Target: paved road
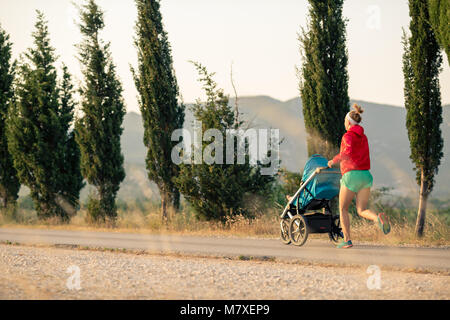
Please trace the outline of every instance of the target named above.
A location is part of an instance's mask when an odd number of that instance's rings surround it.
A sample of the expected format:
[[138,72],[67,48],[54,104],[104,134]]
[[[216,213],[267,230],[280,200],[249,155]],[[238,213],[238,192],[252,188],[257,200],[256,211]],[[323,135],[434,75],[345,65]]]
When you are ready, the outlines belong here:
[[279,240],[264,239],[213,238],[172,235],[152,235],[123,233],[26,229],[10,229],[0,228],[0,241],[7,241],[30,244],[71,245],[94,247],[145,250],[150,252],[177,253],[206,256],[224,256],[273,257],[279,260],[298,261],[316,263],[370,265],[386,266],[397,268],[408,268],[450,272],[450,249],[437,248],[388,247],[369,245],[356,245],[350,250],[338,250],[332,244],[325,241],[310,239],[303,247],[287,246],[282,244]]

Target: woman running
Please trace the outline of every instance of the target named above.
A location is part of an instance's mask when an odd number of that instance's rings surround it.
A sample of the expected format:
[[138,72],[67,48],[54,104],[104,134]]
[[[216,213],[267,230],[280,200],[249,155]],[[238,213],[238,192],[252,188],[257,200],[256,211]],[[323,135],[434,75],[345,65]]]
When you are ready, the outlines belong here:
[[347,131],[342,138],[340,153],[327,163],[330,168],[335,164],[340,163],[342,177],[339,198],[340,220],[344,238],[337,248],[349,248],[353,247],[350,235],[349,206],[356,195],[356,208],[359,215],[378,224],[381,230],[387,235],[390,231],[390,225],[386,215],[383,213],[377,214],[367,208],[371,188],[373,184],[373,178],[370,172],[370,159],[368,141],[363,128],[360,124],[362,119],[361,116],[363,109],[355,103],[353,106],[354,111],[349,112],[345,119],[345,127]]

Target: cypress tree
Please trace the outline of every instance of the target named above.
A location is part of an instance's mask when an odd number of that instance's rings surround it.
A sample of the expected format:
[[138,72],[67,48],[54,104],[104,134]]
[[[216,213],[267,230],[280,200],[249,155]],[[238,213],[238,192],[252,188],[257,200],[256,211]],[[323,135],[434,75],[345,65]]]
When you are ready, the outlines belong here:
[[423,235],[425,222],[427,199],[434,186],[434,178],[437,173],[443,153],[443,141],[440,128],[442,121],[442,111],[439,81],[439,73],[441,68],[442,58],[434,33],[430,25],[429,18],[428,4],[427,0],[409,0],[409,7],[411,19],[410,26],[411,35],[409,39],[404,32],[403,41],[404,46],[403,67],[405,86],[405,106],[407,110],[406,124],[410,143],[411,153],[410,157],[415,165],[417,182],[420,187],[420,197],[416,229],[416,235],[420,237]]
[[71,211],[73,215],[78,204],[81,189],[85,186],[81,172],[80,163],[80,150],[75,139],[75,131],[72,127],[74,124],[74,113],[76,104],[73,98],[74,90],[72,79],[67,67],[63,64],[63,76],[60,85],[60,102],[59,117],[61,122],[62,130],[66,133],[65,140],[62,145],[62,152],[63,156],[60,162],[60,192],[62,197],[59,197],[59,204],[67,211]]
[[[251,165],[247,154],[245,164],[236,164],[238,150],[235,137],[233,153],[235,164],[209,164],[204,161],[200,164],[181,164],[179,176],[174,179],[182,194],[194,209],[198,218],[205,220],[213,220],[226,221],[226,219],[236,215],[252,216],[252,212],[246,208],[246,201],[249,197],[260,196],[264,198],[271,193],[274,180],[273,176],[261,174],[261,164]],[[217,129],[223,137],[227,136],[227,130],[240,130],[245,123],[236,121],[234,109],[229,106],[229,97],[225,95],[222,89],[218,89],[212,74],[208,73],[205,67],[198,63],[194,63],[200,75],[200,80],[206,93],[207,99],[203,104],[199,99],[192,108],[196,120],[201,121],[203,134],[208,129]],[[228,143],[223,142],[222,149],[214,148],[214,156],[221,154],[225,156]],[[210,142],[203,141],[201,153],[209,147]]]
[[160,9],[160,4],[158,0],[136,0],[138,12],[138,18],[136,24],[136,34],[135,45],[138,50],[138,67],[136,71],[132,68],[135,83],[139,96],[139,103],[145,130],[144,135],[144,143],[148,149],[146,164],[149,179],[155,182],[159,189],[161,197],[161,207],[163,220],[167,218],[167,206],[170,202],[178,209],[180,195],[173,181],[173,177],[178,175],[179,168],[171,161],[171,153],[175,143],[171,141],[171,136],[174,130],[182,128],[184,121],[184,106],[178,102],[178,87],[175,75],[168,36],[164,29]]
[[82,72],[84,76],[84,83],[80,91],[82,99],[81,104],[83,115],[76,123],[76,140],[80,147],[82,174],[90,184],[96,187],[98,197],[92,197],[88,206],[89,218],[92,222],[109,221],[114,222],[117,215],[115,199],[121,183],[125,177],[123,165],[124,158],[121,152],[120,138],[123,131],[122,124],[124,116],[126,112],[122,96],[122,86],[116,74],[115,66],[112,60],[108,44],[104,44],[99,38],[99,34],[104,27],[103,13],[94,0],[90,0],[80,8],[81,22],[79,26],[84,40],[79,46],[79,59],[82,65]]
[[303,30],[299,36],[303,61],[300,78],[300,89],[305,125],[308,135],[308,155],[319,153],[327,157],[333,157],[338,150],[342,136],[345,132],[344,123],[344,118],[349,109],[348,84],[348,56],[346,46],[346,21],[342,17],[343,0],[309,0],[310,6],[309,11],[310,19],[308,30]]
[[446,0],[428,0],[430,18],[430,22],[433,28],[436,39],[440,45],[445,51],[450,64],[450,1]]
[[[66,199],[65,185],[62,181],[73,177],[66,177],[63,171],[68,128],[73,116],[72,110],[74,106],[63,102],[67,99],[60,97],[60,89],[57,79],[57,72],[54,66],[57,59],[53,49],[50,45],[48,27],[43,14],[38,11],[37,15],[36,29],[33,34],[35,47],[29,49],[19,67],[19,73],[15,101],[11,108],[10,122],[8,126],[8,144],[20,181],[30,189],[37,213],[40,218],[61,217],[65,222],[69,219],[71,212],[62,205]],[[68,77],[66,69],[63,76]]]
[[12,158],[8,149],[6,133],[6,123],[8,116],[9,105],[13,96],[13,85],[15,66],[11,61],[11,53],[12,45],[9,41],[9,35],[0,27],[0,208],[6,208],[14,205],[18,197],[18,193],[20,188],[20,183],[17,176],[17,173],[14,167]]

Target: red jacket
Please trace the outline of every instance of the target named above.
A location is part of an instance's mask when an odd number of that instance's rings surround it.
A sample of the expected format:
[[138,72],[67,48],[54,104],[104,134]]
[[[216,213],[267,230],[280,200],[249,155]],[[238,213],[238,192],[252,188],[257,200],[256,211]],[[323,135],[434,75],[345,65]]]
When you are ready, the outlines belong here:
[[357,170],[370,170],[370,160],[368,140],[364,133],[364,129],[359,125],[354,125],[345,133],[342,139],[340,153],[333,158],[333,165],[340,162],[341,172],[343,176],[347,171]]

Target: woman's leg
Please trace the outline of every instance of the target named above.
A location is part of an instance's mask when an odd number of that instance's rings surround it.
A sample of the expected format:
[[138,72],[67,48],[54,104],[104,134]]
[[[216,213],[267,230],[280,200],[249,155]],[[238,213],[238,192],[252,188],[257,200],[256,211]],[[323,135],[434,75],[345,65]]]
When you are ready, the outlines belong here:
[[344,236],[344,241],[348,241],[351,240],[350,235],[350,226],[349,215],[348,210],[352,200],[354,198],[355,194],[355,193],[350,190],[343,185],[341,185],[339,197],[340,220],[340,222]]
[[378,215],[374,212],[371,210],[367,209],[367,206],[370,195],[370,188],[366,188],[359,191],[356,196],[356,206],[358,214],[362,217],[372,221],[377,222],[378,220]]

